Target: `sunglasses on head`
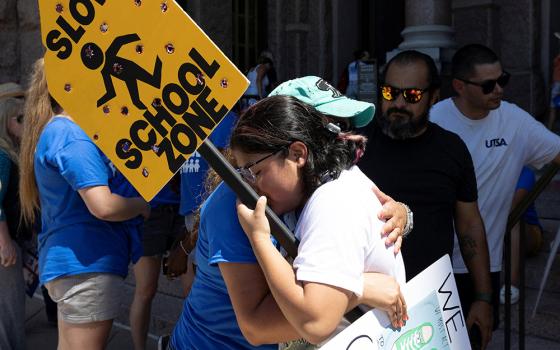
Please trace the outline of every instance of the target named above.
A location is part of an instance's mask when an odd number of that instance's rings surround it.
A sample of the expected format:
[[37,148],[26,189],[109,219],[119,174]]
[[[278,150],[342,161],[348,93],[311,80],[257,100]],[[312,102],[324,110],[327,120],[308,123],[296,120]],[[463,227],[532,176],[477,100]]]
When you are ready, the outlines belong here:
[[408,103],[414,104],[419,102],[422,98],[424,93],[430,89],[408,88],[397,88],[387,84],[381,85],[381,93],[383,98],[388,101],[395,101],[401,93],[404,99]]
[[482,82],[478,83],[479,82],[473,82],[466,79],[458,78],[457,79],[465,83],[473,85],[480,86],[482,89],[483,94],[490,94],[495,89],[496,83],[501,87],[505,87],[508,83],[510,78],[510,74],[504,71],[500,77],[498,79],[494,80],[486,80]]

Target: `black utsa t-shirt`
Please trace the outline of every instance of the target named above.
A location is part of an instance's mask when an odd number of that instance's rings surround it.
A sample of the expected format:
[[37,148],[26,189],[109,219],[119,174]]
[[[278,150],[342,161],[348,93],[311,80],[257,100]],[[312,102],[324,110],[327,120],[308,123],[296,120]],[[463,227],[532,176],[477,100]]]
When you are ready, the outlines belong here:
[[395,140],[383,134],[375,121],[368,133],[369,138],[365,154],[358,165],[367,176],[383,191],[398,201],[406,203],[414,213],[414,229],[403,241],[402,251],[408,281],[445,254],[452,256],[454,240],[454,227],[453,220],[457,201],[472,202],[477,200],[477,186],[472,159],[466,146],[459,136],[430,122],[426,131],[420,136],[405,140]]

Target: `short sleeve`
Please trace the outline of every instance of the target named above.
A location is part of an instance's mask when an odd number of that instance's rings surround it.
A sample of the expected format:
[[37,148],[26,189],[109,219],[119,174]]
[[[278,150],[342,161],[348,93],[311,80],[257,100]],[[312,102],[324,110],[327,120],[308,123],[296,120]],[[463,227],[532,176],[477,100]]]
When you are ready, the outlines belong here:
[[249,241],[238,220],[235,203],[236,197],[234,193],[223,183],[207,201],[201,213],[201,229],[204,230],[208,238],[209,260],[209,264],[217,264],[222,262],[239,263],[256,263],[257,261]]
[[108,185],[109,176],[107,167],[98,148],[91,142],[87,140],[74,140],[56,153],[54,157],[54,161],[61,174],[75,191],[89,187],[103,185]]
[[526,138],[526,142],[523,143],[523,150],[525,153],[525,160],[523,164],[527,164],[539,169],[546,164],[552,161],[560,152],[560,137],[549,130],[541,123],[536,120],[530,115],[518,107],[515,106],[516,112],[522,114],[522,123],[520,123],[520,128],[518,132],[522,134]]
[[[365,238],[370,234],[363,234],[367,229],[367,223],[362,219],[368,217],[363,208],[376,209],[359,198],[349,198],[341,193],[324,193],[311,199],[299,220],[296,232],[300,241],[298,252],[293,265],[297,269],[296,274],[298,280],[325,284],[345,289],[359,295],[363,294],[363,278],[364,264],[368,243]],[[381,230],[381,223],[379,222],[379,233]],[[332,200],[338,197],[337,201]]]

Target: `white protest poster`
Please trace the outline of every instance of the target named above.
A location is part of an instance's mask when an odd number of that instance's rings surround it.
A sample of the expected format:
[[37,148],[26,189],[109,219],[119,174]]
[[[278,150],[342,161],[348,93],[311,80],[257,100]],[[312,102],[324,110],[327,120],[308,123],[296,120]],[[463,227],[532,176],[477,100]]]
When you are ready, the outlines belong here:
[[199,147],[232,108],[249,85],[249,81],[174,0],[39,0],[42,40],[45,47],[45,66],[50,94],[108,157],[146,200],[152,199]]
[[418,350],[422,349],[455,350],[471,349],[464,315],[461,306],[449,256],[445,255],[401,288],[408,306],[409,319],[404,327],[400,329],[393,329],[385,312],[378,310],[369,311],[323,346],[320,350],[369,350],[373,349],[386,350]]

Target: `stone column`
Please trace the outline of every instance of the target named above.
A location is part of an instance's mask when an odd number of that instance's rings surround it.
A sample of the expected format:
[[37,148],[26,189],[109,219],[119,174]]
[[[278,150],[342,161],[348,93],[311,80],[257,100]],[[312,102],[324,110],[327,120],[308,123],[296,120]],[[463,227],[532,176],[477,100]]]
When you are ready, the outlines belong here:
[[454,39],[455,30],[451,27],[452,21],[451,0],[405,0],[405,21],[406,27],[401,33],[404,40],[397,49],[387,53],[386,57],[387,61],[399,53],[405,50],[416,50],[425,53],[433,58],[441,74],[442,80],[441,97],[444,98],[451,94],[450,73],[450,64],[452,56],[457,46]]
[[331,9],[324,1],[317,2],[301,0],[293,1],[269,1],[268,12],[268,46],[275,58],[275,66],[278,75],[279,81],[283,81],[307,75],[315,75],[320,76],[328,80],[332,79],[331,73],[331,61],[332,30],[330,25]]
[[32,70],[32,67],[36,60],[44,55],[44,48],[42,42],[40,28],[40,21],[38,7],[38,2],[33,0],[17,0],[17,16],[19,40],[18,47],[20,66],[20,82],[24,85],[28,82],[29,76]]
[[17,15],[17,2],[14,0],[0,1],[0,41],[2,44],[2,50],[0,50],[0,83],[10,81],[19,82],[19,64],[18,60],[19,56],[18,51],[18,40]]
[[454,31],[451,26],[451,0],[405,0],[405,21],[406,27],[401,33],[404,40],[397,49],[392,51],[387,54],[387,61],[402,51],[411,49],[420,51],[429,55],[434,59],[440,71],[445,64],[449,62],[456,46],[454,39]]

